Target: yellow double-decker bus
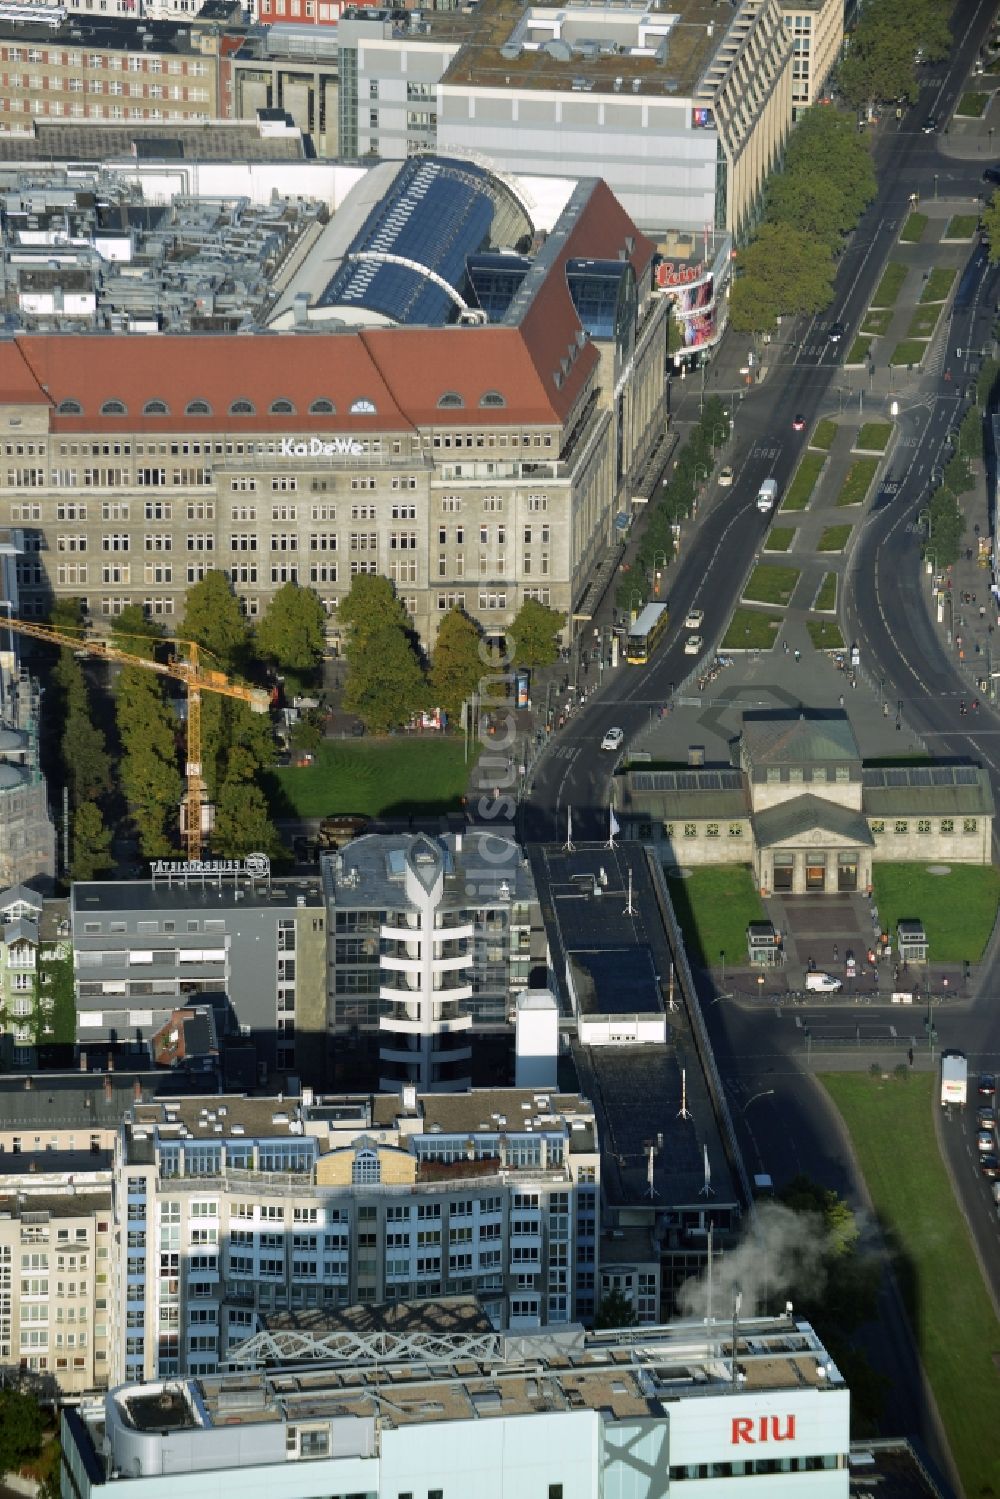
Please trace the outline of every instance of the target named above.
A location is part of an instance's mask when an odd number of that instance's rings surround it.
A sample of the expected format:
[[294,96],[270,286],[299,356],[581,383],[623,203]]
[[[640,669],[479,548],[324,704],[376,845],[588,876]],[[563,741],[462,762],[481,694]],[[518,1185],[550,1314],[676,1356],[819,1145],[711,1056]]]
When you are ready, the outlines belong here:
[[629,664],[643,664],[647,662],[655,649],[657,644],[667,627],[669,617],[667,604],[651,603],[646,605],[630,627],[626,643],[626,658]]

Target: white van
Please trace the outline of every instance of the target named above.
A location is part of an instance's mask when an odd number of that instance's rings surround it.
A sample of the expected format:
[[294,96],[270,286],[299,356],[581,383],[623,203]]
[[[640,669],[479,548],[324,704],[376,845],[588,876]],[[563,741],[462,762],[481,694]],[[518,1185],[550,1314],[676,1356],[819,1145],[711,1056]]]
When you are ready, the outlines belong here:
[[778,490],[777,481],[771,477],[761,483],[757,498],[757,509],[763,513],[767,513],[772,510],[776,502]]
[[840,990],[842,986],[841,980],[823,971],[810,971],[805,974],[805,987],[807,991],[832,993]]

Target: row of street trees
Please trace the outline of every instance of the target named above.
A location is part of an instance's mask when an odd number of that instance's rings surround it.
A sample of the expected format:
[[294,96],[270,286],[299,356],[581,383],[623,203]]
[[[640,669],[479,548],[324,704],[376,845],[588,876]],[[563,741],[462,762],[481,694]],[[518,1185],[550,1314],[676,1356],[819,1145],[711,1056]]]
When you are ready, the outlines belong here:
[[[430,664],[426,663],[408,615],[390,579],[375,575],[358,575],[339,607],[339,620],[348,630],[345,648],[348,670],[343,706],[358,715],[370,731],[380,734],[408,721],[415,714],[436,706],[446,712],[450,723],[458,723],[463,703],[482,690],[483,679],[496,675],[500,664],[484,644],[479,626],[461,608],[452,608],[442,618]],[[534,600],[526,600],[507,631],[509,665],[536,667],[552,664],[559,656],[558,636],[566,616]]]
[[730,320],[736,330],[760,334],[774,329],[777,319],[784,315],[815,314],[830,304],[836,257],[847,234],[855,227],[865,207],[875,194],[875,176],[867,141],[859,135],[851,115],[828,106],[815,105],[802,117],[789,142],[783,169],[772,176],[767,187],[764,219],[754,238],[737,255],[737,273],[730,296]]
[[730,419],[719,396],[712,396],[705,401],[700,420],[681,449],[660,494],[650,506],[636,558],[636,568],[616,589],[616,606],[623,610],[634,608],[639,594],[644,604],[650,598],[650,581],[675,555],[673,526],[690,515],[701,485],[710,477],[715,460],[714,453],[728,438],[731,427]]
[[845,56],[838,71],[837,86],[847,103],[867,115],[880,103],[903,104],[916,102],[919,94],[916,65],[918,51],[926,61],[937,61],[947,56],[952,40],[948,22],[948,9],[934,0],[868,0],[853,31],[848,38]]

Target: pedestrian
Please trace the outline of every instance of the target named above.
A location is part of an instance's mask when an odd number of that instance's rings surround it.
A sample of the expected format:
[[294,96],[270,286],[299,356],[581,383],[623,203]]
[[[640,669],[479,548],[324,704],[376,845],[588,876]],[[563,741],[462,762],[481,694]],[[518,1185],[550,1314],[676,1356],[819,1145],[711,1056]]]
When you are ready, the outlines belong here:
[[808,968],[809,972],[815,972],[815,962],[811,955],[808,959]]
[[985,619],[986,609],[985,604],[979,604],[979,614],[981,620]]
[[883,717],[887,718],[889,714],[889,708],[888,703],[883,703]]
[[794,654],[794,658],[796,663],[800,662],[801,657],[801,653],[799,649],[795,649]]
[[789,652],[789,646],[787,641],[783,641],[783,647],[784,653],[786,656]]
[[908,1061],[911,1068],[914,1064],[914,1053],[912,1047],[908,1049]]
[[845,705],[845,699],[843,694],[839,694],[839,705],[842,710]]
[[839,948],[836,942],[833,946],[833,962],[836,963],[839,961]]

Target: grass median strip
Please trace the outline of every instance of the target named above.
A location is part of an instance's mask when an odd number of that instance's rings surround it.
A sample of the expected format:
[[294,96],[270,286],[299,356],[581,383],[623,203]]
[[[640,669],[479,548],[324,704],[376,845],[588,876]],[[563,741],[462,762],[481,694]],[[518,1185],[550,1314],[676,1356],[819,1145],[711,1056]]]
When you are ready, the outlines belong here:
[[946,301],[957,273],[954,269],[942,267],[935,267],[931,272],[921,293],[920,303],[925,304]]
[[837,432],[837,423],[830,418],[823,418],[817,424],[809,441],[809,447],[825,452],[829,451]]
[[907,264],[896,261],[888,263],[871,302],[871,307],[877,309],[893,308],[908,272]]
[[327,816],[338,812],[397,816],[458,810],[469,778],[469,768],[464,761],[464,739],[408,735],[348,743],[324,742],[310,766],[273,769],[265,773],[265,785],[275,816]]
[[789,526],[772,526],[764,542],[764,550],[772,552],[787,552],[792,545],[796,532],[796,528]]
[[701,967],[718,965],[722,952],[729,963],[744,962],[747,948],[746,929],[750,922],[761,920],[765,913],[749,867],[742,865],[708,865],[686,871],[684,876],[667,875],[668,888],[691,961]]
[[[883,930],[894,934],[899,919],[916,918],[922,920],[927,934],[931,963],[978,961],[992,932],[1000,896],[1000,872],[993,865],[940,864],[932,867],[949,869],[948,874],[931,874],[927,865],[913,862],[876,862],[873,871],[873,885]],[[959,832],[966,819],[956,824]]]
[[769,650],[773,648],[783,617],[760,610],[745,608],[736,608],[722,642],[722,648],[730,650]]
[[927,352],[928,344],[926,340],[909,338],[901,341],[896,345],[889,362],[894,367],[919,365]]
[[836,621],[807,617],[806,626],[814,648],[818,650],[842,650],[844,646],[844,639],[839,626]]
[[908,215],[899,236],[900,241],[906,243],[918,243],[923,237],[929,221],[927,216],[918,212],[913,212]]
[[961,97],[955,111],[956,116],[970,118],[982,118],[990,101],[990,95],[980,91],[966,91]]
[[743,600],[750,602],[787,606],[799,577],[799,570],[793,567],[774,564],[759,564],[753,571],[743,591]]
[[948,1175],[941,1160],[933,1125],[938,1077],[936,1071],[886,1079],[854,1073],[821,1074],[820,1079],[846,1123],[880,1223],[897,1265],[898,1279],[921,1359],[936,1399],[965,1492],[970,1496],[1000,1493],[1000,1385],[993,1359],[1000,1337],[1000,1326],[985,1288]]
[[825,575],[815,599],[813,607],[819,611],[835,611],[837,595],[837,574],[831,571]]
[[907,330],[907,339],[925,339],[931,337],[940,317],[942,308],[940,304],[916,308]]
[[853,527],[850,523],[825,528],[820,537],[817,548],[821,552],[841,552],[845,547]]
[[803,510],[807,507],[826,461],[825,455],[821,452],[807,451],[802,458],[783,501],[780,507],[780,511],[796,511]]
[[943,236],[944,240],[970,240],[976,232],[978,225],[978,216],[970,214],[960,214],[952,216],[947,225]]
[[860,332],[865,335],[884,336],[887,332],[892,319],[893,313],[891,309],[883,310],[869,310],[862,322]]
[[892,429],[892,424],[888,422],[868,422],[863,424],[853,445],[854,451],[884,453],[891,437]]
[[871,337],[860,334],[853,340],[844,363],[848,366],[864,364],[869,356],[873,341]]
[[878,466],[878,460],[874,458],[861,458],[854,461],[847,473],[836,501],[838,507],[857,505],[864,502]]

